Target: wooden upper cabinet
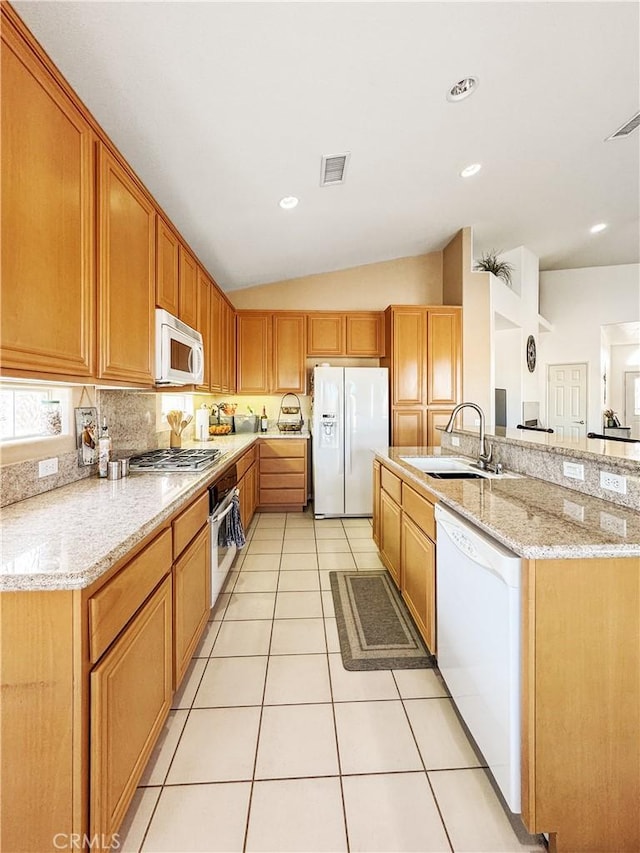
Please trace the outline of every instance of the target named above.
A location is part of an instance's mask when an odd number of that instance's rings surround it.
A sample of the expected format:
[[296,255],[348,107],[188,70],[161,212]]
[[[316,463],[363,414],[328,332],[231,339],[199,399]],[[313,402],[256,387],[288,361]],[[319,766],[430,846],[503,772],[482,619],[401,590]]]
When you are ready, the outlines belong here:
[[143,385],[153,385],[155,277],[155,207],[134,179],[103,144],[98,145],[98,271],[99,337],[99,378]]
[[92,130],[34,50],[28,48],[2,6],[1,97],[2,194],[1,217],[2,248],[1,289],[2,314],[0,359],[2,368],[40,374],[63,374],[86,379],[95,375],[94,156]]
[[208,277],[202,269],[198,268],[197,311],[197,318],[196,329],[202,334],[204,350],[204,366],[203,381],[201,385],[196,386],[199,390],[210,391],[211,364],[212,358],[211,352],[212,346],[211,323],[211,299],[214,288]]
[[226,349],[227,371],[227,386],[222,390],[226,391],[235,392],[237,385],[237,336],[236,313],[234,309],[229,304],[225,302],[227,314],[227,345]]
[[271,338],[272,328],[270,313],[262,312],[237,312],[237,392],[242,393],[269,393],[271,385],[270,376],[272,344]]
[[308,329],[308,340],[307,355],[312,356],[336,356],[345,354],[345,315],[338,313],[316,313],[307,315]]
[[427,404],[449,404],[454,405],[460,400],[461,384],[461,318],[459,309],[446,307],[434,307],[427,310]]
[[384,337],[384,314],[380,312],[372,312],[368,313],[346,313],[346,355],[358,357],[376,357],[383,356],[385,352]]
[[423,308],[404,307],[399,309],[392,309],[393,340],[392,365],[392,403],[398,405],[417,405],[425,403],[425,363],[426,359],[425,312]]
[[226,304],[219,290],[215,286],[211,286],[211,295],[210,338],[211,342],[210,349],[210,387],[212,392],[221,392],[223,388],[222,374],[223,370],[222,353],[222,327],[223,309]]
[[179,307],[179,250],[180,242],[178,237],[158,213],[156,220],[156,305],[164,309],[173,315],[178,317]]
[[272,375],[273,381],[271,390],[276,393],[293,392],[304,394],[306,390],[306,326],[304,314],[281,314],[275,313],[273,317],[273,364]]
[[179,249],[179,309],[178,316],[185,323],[193,328],[197,327],[197,313],[198,269],[197,262],[181,243]]

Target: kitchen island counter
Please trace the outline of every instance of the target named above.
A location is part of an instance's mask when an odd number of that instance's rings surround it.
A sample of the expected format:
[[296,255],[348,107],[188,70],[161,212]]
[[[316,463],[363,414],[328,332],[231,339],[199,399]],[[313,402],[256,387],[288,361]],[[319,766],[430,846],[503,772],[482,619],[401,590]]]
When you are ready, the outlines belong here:
[[218,436],[211,442],[184,442],[184,447],[221,449],[223,454],[217,464],[199,473],[132,472],[128,477],[114,481],[91,477],[7,506],[2,510],[2,561],[0,565],[0,591],[81,589],[90,585],[154,531],[184,507],[201,492],[231,463],[260,438],[279,439],[308,438],[308,433],[274,432]]
[[640,556],[640,518],[637,512],[604,500],[570,490],[532,477],[522,476],[488,479],[446,480],[435,479],[404,462],[401,457],[455,455],[432,447],[392,447],[376,454],[377,458],[420,487],[430,492],[436,500],[450,507],[518,555],[532,559],[608,558]]

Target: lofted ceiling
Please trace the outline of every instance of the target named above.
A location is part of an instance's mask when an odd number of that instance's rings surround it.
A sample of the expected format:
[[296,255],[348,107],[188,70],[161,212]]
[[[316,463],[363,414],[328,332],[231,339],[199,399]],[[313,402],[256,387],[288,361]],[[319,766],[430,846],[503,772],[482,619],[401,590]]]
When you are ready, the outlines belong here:
[[[476,253],[525,245],[540,257],[541,270],[639,262],[640,129],[619,141],[603,141],[640,109],[640,8],[637,2],[171,2],[29,2],[12,4],[224,290],[440,250],[461,226],[473,225]],[[345,184],[320,188],[321,156],[350,152]],[[475,94],[454,104],[444,97],[452,84],[470,74],[480,79]],[[482,163],[480,174],[463,180],[458,173],[470,163]],[[281,210],[278,200],[292,194],[300,199],[295,210]],[[609,227],[594,236],[588,229],[600,221]]]

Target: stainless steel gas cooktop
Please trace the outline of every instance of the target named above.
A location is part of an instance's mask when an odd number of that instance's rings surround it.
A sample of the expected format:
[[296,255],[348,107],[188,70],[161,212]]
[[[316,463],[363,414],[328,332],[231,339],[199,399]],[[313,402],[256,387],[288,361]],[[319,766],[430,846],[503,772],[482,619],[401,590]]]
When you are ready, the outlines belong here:
[[188,449],[162,449],[150,451],[131,457],[130,462],[130,470],[148,472],[158,471],[163,472],[200,472],[214,465],[222,455],[222,451],[218,449],[206,449],[190,448]]

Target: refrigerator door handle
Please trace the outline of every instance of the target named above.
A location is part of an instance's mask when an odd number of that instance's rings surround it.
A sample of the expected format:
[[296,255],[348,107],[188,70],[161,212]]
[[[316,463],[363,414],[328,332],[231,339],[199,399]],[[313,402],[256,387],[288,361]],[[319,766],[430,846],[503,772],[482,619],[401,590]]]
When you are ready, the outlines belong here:
[[345,387],[345,416],[344,435],[345,457],[345,466],[348,474],[352,475],[352,459],[351,436],[351,432],[353,427],[352,420],[352,407],[351,396]]

